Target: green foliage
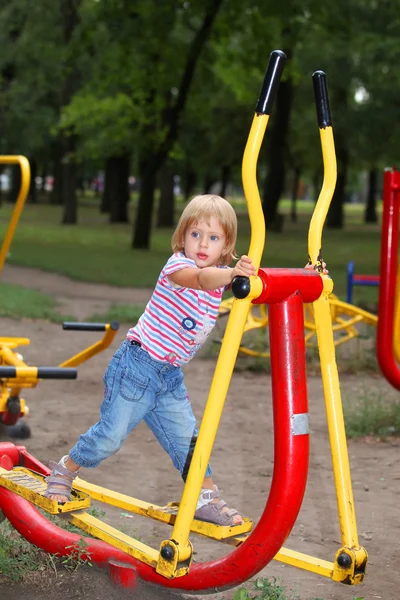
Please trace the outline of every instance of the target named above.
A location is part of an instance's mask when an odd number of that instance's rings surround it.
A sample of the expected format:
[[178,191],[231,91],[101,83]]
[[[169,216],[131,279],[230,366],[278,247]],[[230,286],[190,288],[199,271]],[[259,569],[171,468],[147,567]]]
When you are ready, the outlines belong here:
[[[241,588],[235,592],[233,600],[301,600],[301,596],[291,590],[288,594],[281,579],[273,577],[270,578],[257,578],[253,586],[252,591],[257,591],[256,595],[251,594],[246,588]],[[364,600],[364,597],[352,596],[352,600]],[[311,600],[325,600],[322,598],[316,597]]]
[[296,594],[291,590],[288,595],[282,582],[283,580],[274,577],[270,578],[258,578],[254,583],[252,590],[256,591],[257,595],[250,595],[247,589],[243,588],[235,592],[233,600],[300,600],[300,596]]
[[84,565],[92,566],[91,559],[91,555],[88,549],[88,545],[86,541],[81,537],[79,541],[75,544],[65,547],[70,551],[66,557],[66,558],[61,561],[66,570],[71,573],[75,573],[78,569]]

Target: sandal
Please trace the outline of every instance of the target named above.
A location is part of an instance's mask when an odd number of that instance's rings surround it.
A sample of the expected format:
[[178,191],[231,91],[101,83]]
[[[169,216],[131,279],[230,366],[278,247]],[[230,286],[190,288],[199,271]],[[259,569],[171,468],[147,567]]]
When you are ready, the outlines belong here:
[[47,497],[58,495],[66,498],[65,502],[58,502],[63,505],[66,502],[71,500],[71,494],[73,482],[80,470],[74,472],[65,467],[64,462],[68,456],[64,456],[58,463],[50,460],[49,465],[52,470],[50,475],[45,478],[45,480],[48,484],[48,486],[44,496]]
[[[214,491],[208,490],[202,490],[201,495],[202,499],[209,500],[209,502],[197,509],[194,516],[196,519],[222,526],[233,526],[241,525],[243,523],[234,523],[234,517],[240,513],[235,509],[229,509],[225,511],[223,510],[228,504],[220,498],[220,493],[218,487],[214,485]],[[215,503],[210,502],[215,498],[219,498],[219,502]]]

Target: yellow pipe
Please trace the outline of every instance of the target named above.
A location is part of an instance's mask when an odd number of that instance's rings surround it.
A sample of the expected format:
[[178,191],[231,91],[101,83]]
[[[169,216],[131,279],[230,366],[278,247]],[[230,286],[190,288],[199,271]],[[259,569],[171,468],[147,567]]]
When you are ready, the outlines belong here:
[[[324,282],[324,290],[322,295],[313,305],[321,367],[322,381],[323,385],[331,450],[342,543],[346,546],[353,547],[358,546],[358,540],[350,471],[338,373],[335,354],[335,349],[329,302],[329,296],[333,289],[333,281],[326,275],[321,275]],[[308,240],[308,248],[310,260],[315,267],[322,258],[320,254],[322,243],[322,230],[334,191],[337,177],[335,151],[332,127],[320,128],[320,133],[324,167],[324,179],[321,191],[310,225]]]
[[30,168],[28,160],[23,156],[0,156],[0,164],[19,164],[21,169],[21,184],[18,196],[3,243],[0,252],[0,272],[1,274],[9,249],[17,225],[29,191],[30,181]]
[[321,575],[332,579],[334,568],[334,564],[331,562],[298,552],[283,547],[274,557],[274,560]]
[[[251,300],[259,296],[262,290],[261,280],[257,277],[250,277],[251,289],[249,296],[243,300],[235,300],[230,314],[203,417],[177,516],[171,537],[181,550],[187,547],[190,529],[220,420],[250,306]],[[251,239],[249,255],[258,269],[260,263],[265,240],[265,222],[256,180],[256,165],[264,134],[270,116],[256,114],[253,119],[244,154],[242,167],[244,191],[248,207],[251,229]]]
[[112,329],[110,324],[106,324],[106,330],[102,340],[99,341],[78,353],[65,361],[58,366],[61,367],[74,367],[79,365],[88,360],[95,355],[99,353],[108,347],[112,342],[118,330],[116,329]]
[[331,279],[323,274],[324,284],[324,291],[321,297],[313,303],[314,309],[322,378],[326,408],[336,493],[342,544],[351,548],[358,546],[358,539],[348,455],[344,420],[341,399],[340,386],[335,354],[335,348],[332,329],[329,302],[329,295],[333,287]]
[[229,318],[205,409],[191,463],[171,537],[182,550],[186,546],[192,522],[214,442],[222,413],[241,340],[241,335],[244,328],[252,298],[260,295],[262,287],[261,281],[258,277],[254,277],[257,295],[235,301]]
[[313,266],[318,264],[320,252],[322,247],[322,230],[335,188],[337,174],[336,159],[332,127],[327,127],[324,129],[320,129],[320,133],[323,157],[324,171],[324,176],[323,183],[317,204],[314,210],[310,224],[308,238],[308,250],[310,260]]
[[269,119],[269,115],[262,114],[260,115],[256,113],[254,116],[248,139],[243,157],[242,167],[244,191],[248,209],[251,228],[251,239],[248,254],[257,270],[260,264],[262,255],[265,244],[265,220],[258,188],[256,171],[257,167],[257,160],[263,139]]

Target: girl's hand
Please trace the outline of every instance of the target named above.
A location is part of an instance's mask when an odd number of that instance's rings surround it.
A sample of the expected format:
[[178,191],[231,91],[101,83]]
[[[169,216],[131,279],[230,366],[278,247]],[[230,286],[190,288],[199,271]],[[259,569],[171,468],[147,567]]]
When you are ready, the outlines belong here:
[[256,275],[256,269],[251,260],[247,255],[242,255],[236,265],[232,270],[232,279],[237,276],[244,276],[248,277]]
[[[322,265],[322,269],[323,267],[322,273],[324,274],[328,274],[329,272],[326,267],[326,264],[323,260]],[[307,263],[305,267],[307,269],[313,269],[313,265],[311,263]]]

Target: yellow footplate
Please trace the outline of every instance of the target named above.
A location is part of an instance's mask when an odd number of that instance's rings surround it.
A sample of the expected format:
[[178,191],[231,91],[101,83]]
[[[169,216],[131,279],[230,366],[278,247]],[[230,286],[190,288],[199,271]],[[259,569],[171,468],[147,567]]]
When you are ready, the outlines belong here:
[[47,488],[47,484],[44,476],[23,467],[15,467],[11,472],[0,467],[0,485],[22,497],[51,514],[58,514],[87,508],[90,506],[91,500],[87,494],[76,490],[72,490],[72,500],[63,504],[57,502],[45,497],[44,494]]
[[[252,520],[247,517],[243,517],[243,524],[234,526],[223,526],[196,519],[193,520],[190,530],[200,535],[206,536],[213,539],[221,540],[247,533],[252,529]],[[179,506],[179,502],[172,502],[163,507],[156,507],[150,506],[147,511],[148,516],[153,518],[174,525]]]

